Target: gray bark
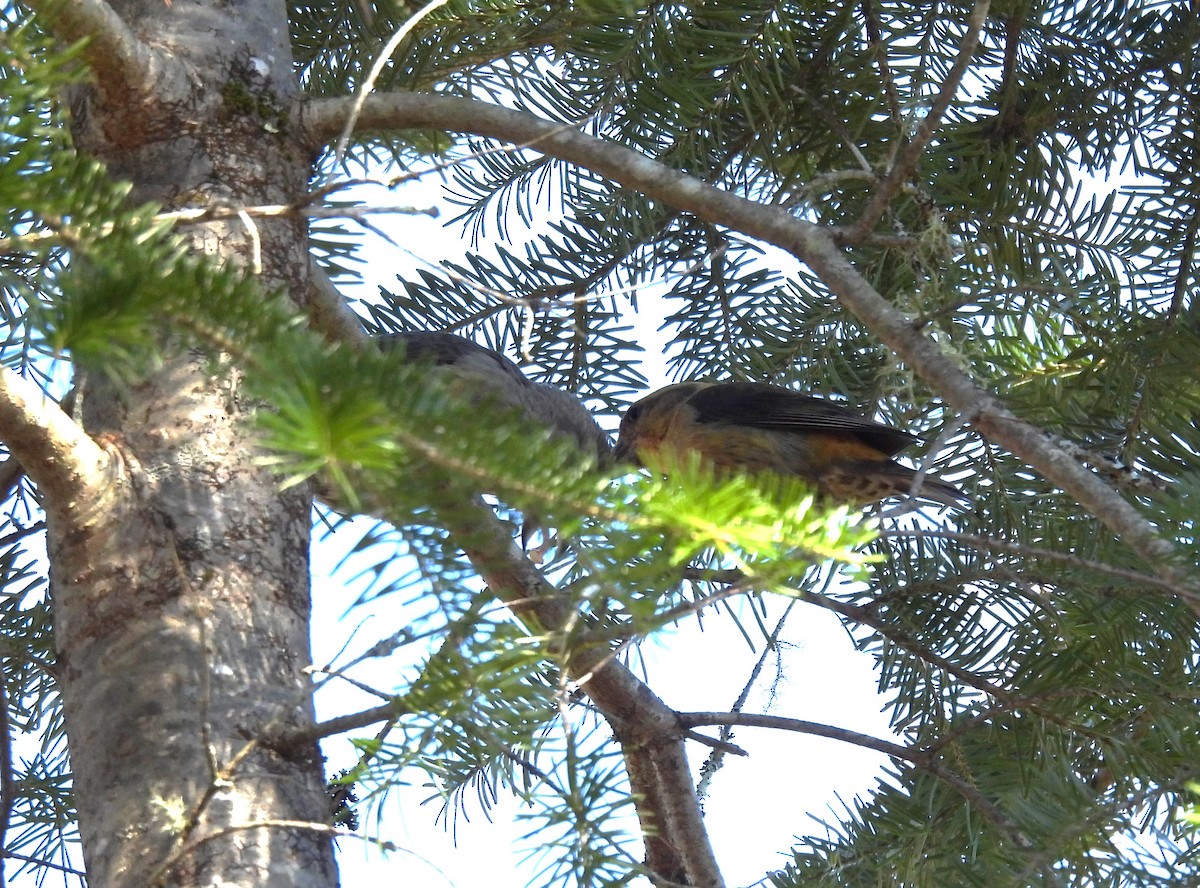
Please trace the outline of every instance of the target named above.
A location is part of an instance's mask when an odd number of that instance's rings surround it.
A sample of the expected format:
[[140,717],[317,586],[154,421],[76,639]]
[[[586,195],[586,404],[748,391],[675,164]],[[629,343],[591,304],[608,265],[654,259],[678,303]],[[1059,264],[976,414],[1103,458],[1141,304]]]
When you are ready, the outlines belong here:
[[[239,395],[236,372],[215,375],[198,355],[180,354],[129,387],[90,377],[82,386],[84,427],[111,455],[107,477],[68,502],[47,502],[56,642],[88,881],[97,886],[198,885],[325,886],[337,883],[321,759],[315,743],[285,750],[268,748],[262,737],[311,727],[308,552],[309,499],[301,493],[279,494],[272,476],[254,463],[252,404]],[[130,0],[109,6],[84,0],[66,8],[46,7],[49,26],[64,40],[88,34],[93,83],[71,97],[77,144],[134,184],[134,200],[154,200],[168,208],[288,202],[305,193],[311,157],[303,143],[291,136],[284,112],[296,95],[285,7],[269,0],[242,3]],[[299,300],[306,291],[308,268],[304,223],[297,220],[260,221],[251,227],[238,220],[195,224],[185,232],[198,250],[225,263],[260,267],[263,292],[284,289]]]

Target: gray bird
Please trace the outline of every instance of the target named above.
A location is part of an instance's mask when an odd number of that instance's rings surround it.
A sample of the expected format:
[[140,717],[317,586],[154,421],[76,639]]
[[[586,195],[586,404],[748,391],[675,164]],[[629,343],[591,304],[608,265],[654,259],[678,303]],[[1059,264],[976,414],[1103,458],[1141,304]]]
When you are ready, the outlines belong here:
[[460,336],[438,332],[406,332],[376,336],[382,348],[404,347],[407,357],[415,362],[429,363],[450,370],[449,384],[452,390],[475,402],[487,402],[522,413],[536,423],[551,430],[563,439],[574,442],[582,452],[595,458],[601,466],[611,462],[612,446],[609,438],[599,427],[591,414],[575,395],[551,385],[534,382],[524,375],[517,365],[499,353]]

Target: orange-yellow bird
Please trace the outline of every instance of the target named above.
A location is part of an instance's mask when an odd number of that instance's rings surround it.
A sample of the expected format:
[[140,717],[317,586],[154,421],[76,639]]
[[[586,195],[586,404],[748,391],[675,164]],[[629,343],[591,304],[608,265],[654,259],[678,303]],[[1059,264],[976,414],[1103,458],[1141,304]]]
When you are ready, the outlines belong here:
[[[863,504],[910,493],[916,472],[891,460],[892,455],[920,439],[908,433],[867,419],[838,404],[768,384],[684,382],[661,389],[632,405],[622,419],[616,451],[617,459],[634,460],[653,470],[668,472],[687,451],[695,451],[718,472],[772,473],[800,477],[833,501]],[[916,496],[952,507],[962,507],[969,499],[952,484],[925,476]]]

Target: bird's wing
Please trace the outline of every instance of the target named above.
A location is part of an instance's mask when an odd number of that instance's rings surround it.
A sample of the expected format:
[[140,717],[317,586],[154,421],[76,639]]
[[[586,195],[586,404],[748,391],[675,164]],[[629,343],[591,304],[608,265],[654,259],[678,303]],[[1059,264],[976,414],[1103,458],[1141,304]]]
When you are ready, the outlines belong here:
[[696,420],[702,423],[738,425],[776,431],[840,433],[854,435],[866,444],[889,456],[919,440],[915,435],[869,420],[836,403],[761,383],[725,383],[703,388],[689,398],[688,403],[696,412]]
[[377,338],[383,348],[402,346],[409,360],[430,363],[439,366],[448,366],[484,374],[500,372],[514,383],[523,386],[533,385],[515,363],[497,352],[458,335],[431,331],[420,331],[380,335]]
[[422,331],[391,334],[378,337],[382,347],[404,347],[407,358],[414,362],[431,364],[449,370],[456,378],[472,387],[475,394],[492,400],[502,406],[522,410],[529,418],[577,443],[583,452],[596,457],[602,465],[611,458],[612,444],[577,395],[547,384],[533,383],[515,363],[499,353],[460,336],[440,332]]

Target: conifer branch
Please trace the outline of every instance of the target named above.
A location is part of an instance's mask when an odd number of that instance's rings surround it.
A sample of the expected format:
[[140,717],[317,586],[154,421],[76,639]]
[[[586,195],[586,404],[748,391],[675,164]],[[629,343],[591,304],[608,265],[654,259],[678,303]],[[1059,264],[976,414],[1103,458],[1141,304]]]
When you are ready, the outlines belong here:
[[[696,799],[684,747],[684,734],[673,711],[617,659],[606,644],[583,643],[562,651],[567,674],[576,681],[609,723],[621,745],[630,773],[643,776],[636,801],[640,821],[654,823],[660,838],[678,853],[688,884],[716,886],[723,884]],[[437,517],[455,539],[491,592],[527,623],[548,631],[552,637],[564,636],[577,615],[570,604],[516,545],[507,526],[479,501],[438,510]],[[658,873],[668,881],[679,881],[679,872]]]
[[689,727],[708,725],[729,725],[773,728],[829,738],[876,751],[911,763],[948,784],[990,821],[1004,832],[1013,843],[1022,848],[1032,847],[1032,842],[994,803],[968,781],[944,765],[927,752],[914,749],[849,730],[794,718],[747,713],[694,712],[678,714],[680,722]]
[[1053,561],[1072,567],[1110,577],[1138,586],[1150,586],[1174,593],[1176,585],[1168,580],[1086,558],[1073,554],[1011,541],[976,535],[940,530],[919,529],[883,531],[878,536],[883,539],[918,538],[951,540],[978,549],[1010,554],[1024,558],[1035,564],[1040,560]]
[[903,125],[900,100],[887,58],[887,50],[883,43],[878,11],[873,7],[872,0],[861,0],[860,4],[865,28],[868,36],[870,51],[875,57],[879,70],[880,79],[891,120],[899,132]]
[[875,192],[848,238],[852,240],[863,237],[872,231],[890,203],[911,174],[949,107],[974,54],[991,0],[977,0],[966,24],[966,30],[954,63],[944,80],[938,94],[914,136],[903,148],[883,181]]
[[[760,204],[707,184],[625,147],[585,134],[573,126],[473,100],[441,95],[390,93],[368,97],[359,119],[359,126],[375,130],[429,128],[468,133],[520,143],[545,154],[596,172],[718,225],[722,225],[781,248],[807,263],[851,313],[986,437],[1021,458],[1071,495],[1176,587],[1178,595],[1200,613],[1200,587],[1179,564],[1175,547],[1109,485],[1063,452],[1043,430],[1016,417],[972,378],[904,313],[888,301],[854,268],[827,229],[796,218],[779,206]],[[346,99],[322,99],[309,102],[301,111],[305,126],[314,139],[335,138],[351,109]]]
[[151,94],[162,96],[176,87],[182,88],[185,82],[182,66],[171,58],[152,49],[141,41],[121,17],[103,0],[29,0],[28,4],[43,21],[47,29],[66,45],[88,40],[80,54],[93,74],[98,88],[112,95],[131,94],[137,96]]
[[103,493],[109,483],[113,461],[109,454],[89,436],[36,385],[8,368],[0,368],[0,438],[45,496],[47,510],[52,513],[59,509],[76,508]]

